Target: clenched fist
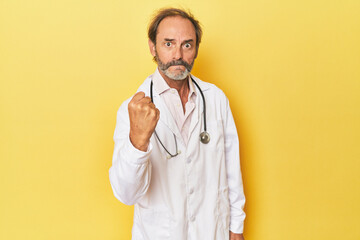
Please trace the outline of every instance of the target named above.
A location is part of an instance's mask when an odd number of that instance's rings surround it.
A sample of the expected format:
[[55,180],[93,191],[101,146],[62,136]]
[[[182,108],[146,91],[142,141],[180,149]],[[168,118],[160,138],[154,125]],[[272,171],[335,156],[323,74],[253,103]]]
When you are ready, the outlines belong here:
[[137,92],[133,97],[131,101],[129,102],[128,107],[130,122],[130,140],[134,147],[142,151],[147,151],[150,139],[154,131],[160,116],[160,112],[151,101],[150,97],[145,97],[144,92]]

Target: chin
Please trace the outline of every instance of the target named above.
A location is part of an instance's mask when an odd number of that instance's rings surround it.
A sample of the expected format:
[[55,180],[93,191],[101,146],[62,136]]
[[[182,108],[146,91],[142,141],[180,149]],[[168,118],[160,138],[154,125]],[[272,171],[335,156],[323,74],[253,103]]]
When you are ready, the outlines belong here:
[[172,73],[167,70],[164,73],[167,77],[171,79],[176,81],[180,81],[185,80],[188,76],[190,72],[186,69],[185,70],[180,72],[181,73]]

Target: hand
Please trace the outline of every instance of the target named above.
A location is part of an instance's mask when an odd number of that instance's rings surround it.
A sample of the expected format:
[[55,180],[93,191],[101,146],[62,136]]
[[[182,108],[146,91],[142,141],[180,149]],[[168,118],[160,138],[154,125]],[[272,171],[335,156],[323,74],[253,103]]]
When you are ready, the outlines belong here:
[[132,98],[128,105],[129,116],[130,122],[130,140],[134,147],[142,151],[147,151],[148,146],[149,144],[150,138],[154,131],[160,116],[160,112],[151,101],[150,97],[145,97],[144,92],[138,92]]
[[237,234],[230,231],[229,232],[229,240],[244,240],[243,234]]

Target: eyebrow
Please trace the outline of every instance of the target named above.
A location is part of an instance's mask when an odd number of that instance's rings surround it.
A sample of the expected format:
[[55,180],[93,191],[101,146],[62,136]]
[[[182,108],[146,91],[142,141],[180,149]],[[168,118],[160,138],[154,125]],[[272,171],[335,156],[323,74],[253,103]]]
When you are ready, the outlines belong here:
[[[182,42],[185,43],[194,42],[194,40],[193,39],[189,39]],[[164,40],[167,41],[171,42],[176,40],[174,39],[165,38]]]

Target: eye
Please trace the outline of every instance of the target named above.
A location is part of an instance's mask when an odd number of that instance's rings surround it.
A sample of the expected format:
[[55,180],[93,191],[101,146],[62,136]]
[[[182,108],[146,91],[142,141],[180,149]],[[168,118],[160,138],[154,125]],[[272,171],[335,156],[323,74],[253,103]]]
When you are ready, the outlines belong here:
[[167,42],[164,44],[168,47],[169,47],[173,44],[171,42]]
[[191,48],[192,45],[189,43],[187,43],[183,46],[186,48]]

